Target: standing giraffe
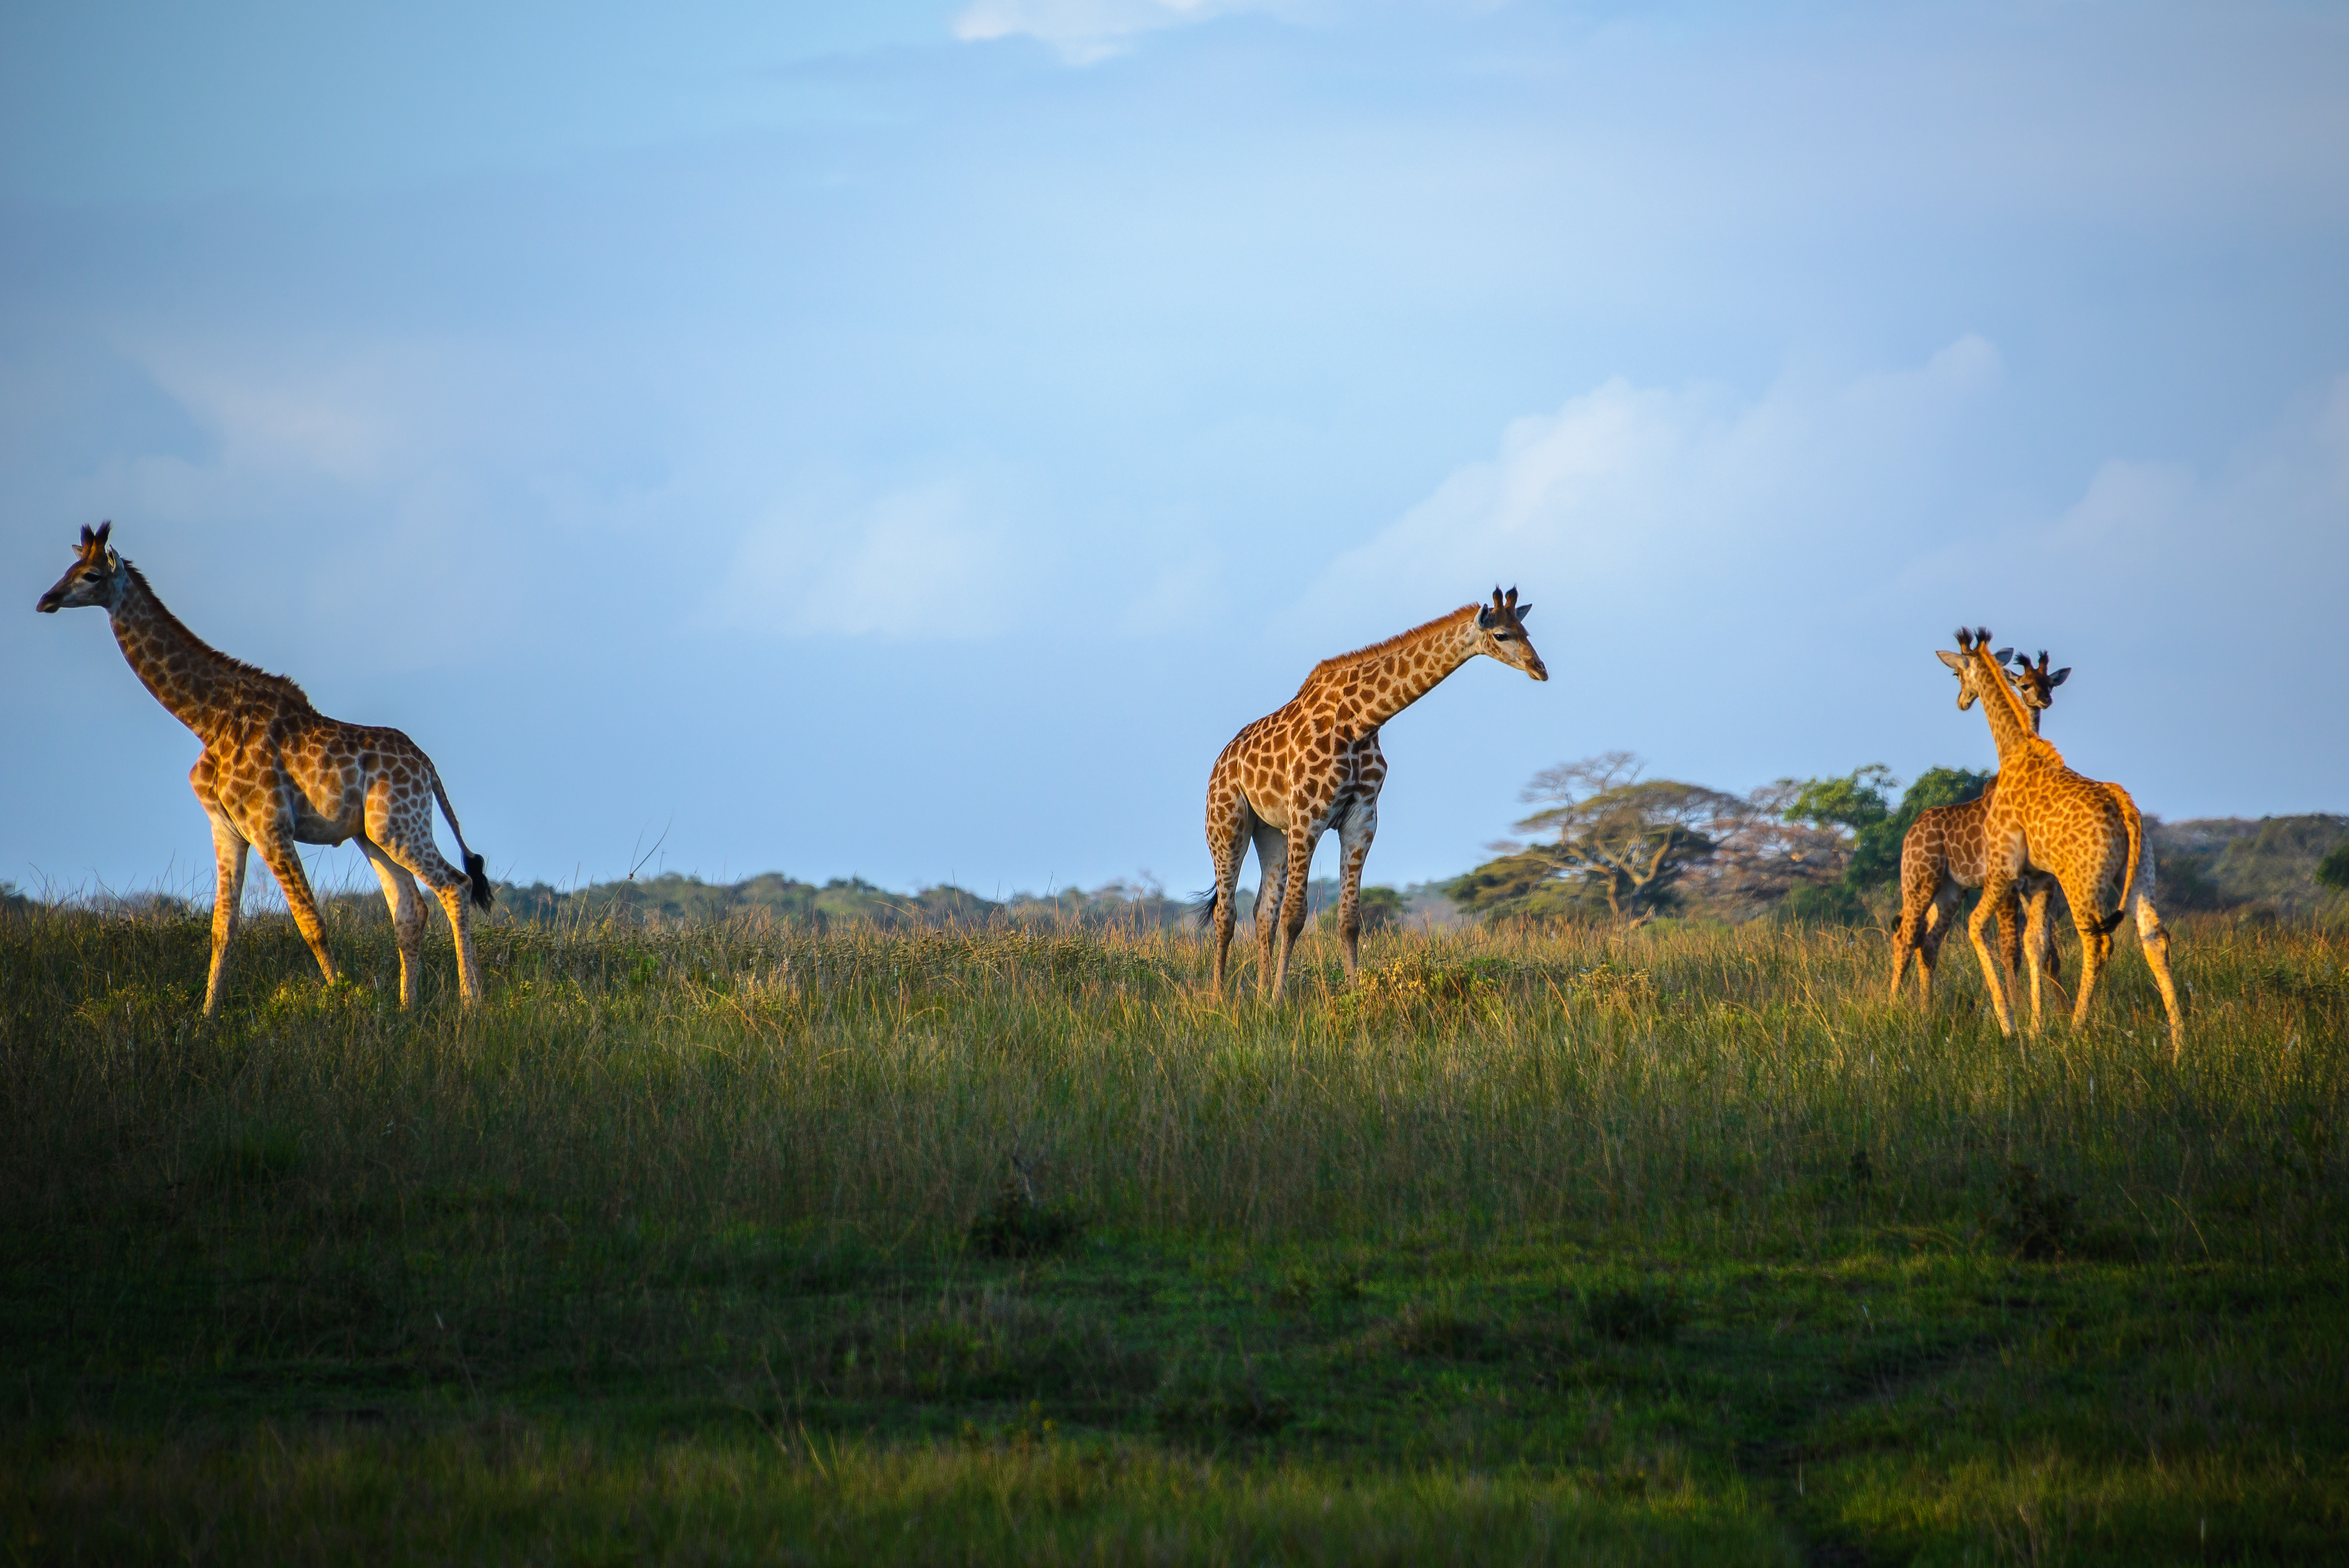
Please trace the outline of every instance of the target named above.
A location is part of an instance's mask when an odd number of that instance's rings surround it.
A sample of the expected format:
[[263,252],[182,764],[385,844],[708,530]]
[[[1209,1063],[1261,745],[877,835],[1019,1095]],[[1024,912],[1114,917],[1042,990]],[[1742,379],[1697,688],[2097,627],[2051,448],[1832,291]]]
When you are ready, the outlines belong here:
[[[1998,785],[1994,775],[1975,799],[1924,809],[1903,838],[1900,864],[1901,912],[1894,934],[1894,960],[1889,995],[1896,1002],[1911,951],[1915,955],[1920,1004],[1928,1006],[1938,955],[1963,892],[1982,886],[1988,860],[1990,800]],[[2069,676],[2069,667],[2050,673],[2048,654],[2042,650],[2037,666],[2022,659],[2013,673],[2035,736],[2056,687]],[[2022,972],[2024,924],[2020,899],[2012,897],[1997,911],[2002,953],[2010,973]],[[2051,881],[2034,873],[2018,881],[2017,891],[2023,898],[2045,899],[2053,890]],[[2048,978],[2061,984],[2060,965],[2051,944],[2043,957]],[[1961,681],[1959,701],[1961,710],[1973,702],[1971,687]],[[2002,665],[2012,651],[2000,649],[1996,657]]]
[[[256,848],[283,889],[298,927],[329,985],[337,977],[295,844],[357,841],[377,872],[390,910],[401,961],[400,1005],[413,1005],[420,976],[425,911],[413,879],[421,878],[437,894],[454,932],[461,997],[471,1006],[482,990],[466,900],[486,910],[493,898],[482,858],[467,850],[436,769],[422,750],[398,730],[346,724],[319,715],[296,684],[222,655],[196,637],[162,605],[137,568],[109,547],[109,522],[94,531],[84,526],[76,565],[37,601],[40,613],[86,605],[106,608],[122,652],[147,689],[205,744],[190,780],[212,823],[218,870],[205,1014],[218,1006],[240,913],[248,845]],[[436,799],[457,838],[466,871],[461,874],[442,859],[433,841],[431,812]]]
[[[1318,664],[1288,704],[1243,728],[1220,754],[1210,775],[1206,830],[1216,870],[1216,892],[1201,915],[1216,933],[1215,985],[1220,995],[1236,918],[1236,880],[1251,841],[1257,848],[1260,877],[1255,920],[1264,994],[1278,997],[1305,918],[1306,882],[1315,845],[1323,831],[1336,830],[1341,844],[1339,924],[1346,975],[1350,982],[1359,962],[1359,889],[1362,867],[1375,833],[1377,799],[1387,770],[1377,739],[1380,727],[1474,656],[1485,654],[1543,682],[1548,674],[1522,627],[1530,608],[1496,587],[1490,604],[1470,604],[1387,640]],[[1277,965],[1274,922],[1268,915],[1279,909]]]
[[[1960,653],[1939,655],[1981,701],[1999,752],[2000,779],[1990,808],[1988,861],[1982,896],[1969,922],[1969,934],[1982,967],[2002,1033],[2013,1033],[2013,1011],[1982,929],[2026,870],[2052,874],[2064,893],[2082,942],[2082,974],[2073,1013],[2074,1027],[2084,1025],[2112,945],[2112,934],[2134,905],[2141,945],[2165,1003],[2174,1058],[2183,1046],[2183,1018],[2168,961],[2168,937],[2152,901],[2153,861],[2144,851],[2142,819],[2124,789],[2086,779],[2069,769],[2055,748],[2032,732],[2027,707],[1988,646],[1989,633],[1959,632]],[[2041,1023],[2038,959],[2047,940],[2044,901],[2035,901],[2024,944],[2033,977],[2033,1032]]]

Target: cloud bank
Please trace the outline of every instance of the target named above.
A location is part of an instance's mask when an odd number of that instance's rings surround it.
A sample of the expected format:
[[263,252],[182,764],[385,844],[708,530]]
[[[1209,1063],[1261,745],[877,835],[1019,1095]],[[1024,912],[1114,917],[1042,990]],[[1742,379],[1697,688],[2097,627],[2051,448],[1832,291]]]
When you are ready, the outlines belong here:
[[1030,37],[1052,46],[1069,65],[1093,65],[1125,51],[1139,35],[1244,13],[1298,14],[1305,7],[1276,0],[977,0],[954,19],[954,36],[967,42],[982,42],[1019,36]]

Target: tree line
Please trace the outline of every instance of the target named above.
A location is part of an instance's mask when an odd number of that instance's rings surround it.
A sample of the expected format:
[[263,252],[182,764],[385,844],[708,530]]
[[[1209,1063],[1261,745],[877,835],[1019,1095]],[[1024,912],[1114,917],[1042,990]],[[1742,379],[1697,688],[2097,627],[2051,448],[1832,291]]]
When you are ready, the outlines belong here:
[[[1440,886],[1459,908],[1477,920],[1573,919],[1635,926],[1666,916],[1740,923],[1767,914],[1820,923],[1882,923],[1897,909],[1902,841],[1925,809],[1977,799],[1993,775],[1962,768],[1931,767],[1906,786],[1881,763],[1829,778],[1782,779],[1742,795],[1682,780],[1650,777],[1637,754],[1616,749],[1545,769],[1530,780],[1520,799],[1536,809],[1515,823],[1516,836],[1490,844],[1496,857]],[[2164,908],[2304,916],[2349,914],[2349,816],[2313,814],[2282,818],[2209,820],[2169,826],[2147,817]]]

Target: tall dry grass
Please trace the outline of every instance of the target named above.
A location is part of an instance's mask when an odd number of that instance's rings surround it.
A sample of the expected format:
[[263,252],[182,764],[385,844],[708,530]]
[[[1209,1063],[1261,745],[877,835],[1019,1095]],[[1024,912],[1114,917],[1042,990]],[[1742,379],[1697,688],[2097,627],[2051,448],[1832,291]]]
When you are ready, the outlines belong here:
[[0,923],[0,1202],[20,1232],[250,1186],[274,1225],[424,1203],[625,1222],[662,1250],[735,1226],[861,1237],[876,1247],[954,1240],[1021,1154],[1050,1197],[1081,1206],[1097,1225],[1277,1237],[1424,1232],[1466,1238],[1563,1228],[1615,1245],[1698,1245],[1755,1256],[1833,1247],[1862,1230],[1958,1246],[2013,1218],[2016,1171],[2072,1200],[2069,1243],[2138,1255],[2338,1258],[2344,1247],[2337,1139],[2349,1083],[2349,942],[2302,929],[2189,928],[2178,943],[2178,971],[2191,998],[2188,1048],[2173,1063],[2143,964],[2125,949],[2095,1025],[2025,1041],[1998,1035],[1966,956],[1952,953],[1934,1013],[1882,999],[1886,944],[1876,933],[1792,928],[1382,934],[1365,943],[1366,982],[1345,990],[1325,944],[1283,1004],[1209,993],[1204,945],[1185,935],[1016,930],[816,933],[772,925],[485,931],[488,1003],[471,1016],[456,1009],[444,945],[418,1012],[396,1009],[396,956],[381,922],[346,921],[332,934],[351,980],[326,989],[286,923],[257,923],[219,1019],[198,1018],[207,937],[201,921],[40,910]]

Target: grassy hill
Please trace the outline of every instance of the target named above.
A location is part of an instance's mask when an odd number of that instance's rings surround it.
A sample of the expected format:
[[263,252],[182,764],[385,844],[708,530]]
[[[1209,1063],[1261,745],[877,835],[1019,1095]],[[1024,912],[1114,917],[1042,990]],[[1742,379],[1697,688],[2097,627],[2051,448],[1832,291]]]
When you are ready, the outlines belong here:
[[2200,819],[2174,823],[2148,820],[2149,837],[2158,857],[2158,897],[2165,910],[2226,912],[2293,919],[2349,919],[2349,897],[2315,882],[2315,869],[2325,855],[2349,840],[2349,815],[2308,814],[2257,819]]

